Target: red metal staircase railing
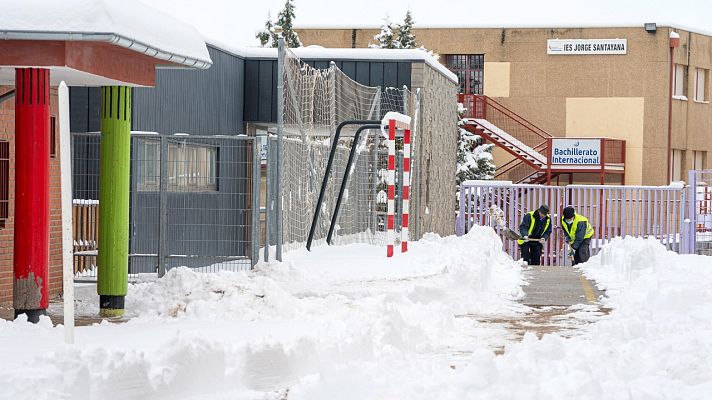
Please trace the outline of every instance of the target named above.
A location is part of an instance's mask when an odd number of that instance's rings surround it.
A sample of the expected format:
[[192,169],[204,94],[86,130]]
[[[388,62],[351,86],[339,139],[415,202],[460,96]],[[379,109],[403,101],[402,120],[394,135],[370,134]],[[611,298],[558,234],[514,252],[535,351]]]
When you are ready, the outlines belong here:
[[[552,135],[540,128],[498,102],[484,95],[478,95],[458,94],[458,100],[467,110],[465,117],[476,119],[484,119],[506,132],[528,147],[547,157],[547,144]],[[512,160],[497,168],[496,179],[507,180],[518,183],[527,181],[539,174],[545,169],[534,164],[511,149],[517,147],[513,144],[504,148],[514,156]],[[522,153],[526,153],[526,149],[518,149]],[[478,129],[478,134],[483,133]]]

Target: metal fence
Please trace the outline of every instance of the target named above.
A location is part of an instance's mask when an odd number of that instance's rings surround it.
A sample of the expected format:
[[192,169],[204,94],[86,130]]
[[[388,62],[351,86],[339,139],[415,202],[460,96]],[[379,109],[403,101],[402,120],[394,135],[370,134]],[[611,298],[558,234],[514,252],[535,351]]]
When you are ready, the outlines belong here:
[[[564,234],[560,226],[560,211],[567,205],[572,205],[578,213],[588,218],[595,231],[591,241],[592,254],[596,254],[603,245],[615,237],[628,235],[647,237],[654,237],[671,250],[684,252],[685,240],[684,235],[687,191],[682,187],[612,186],[587,185],[551,186],[516,184],[494,181],[478,181],[463,184],[460,188],[460,206],[456,223],[456,230],[459,235],[466,233],[473,225],[493,225],[487,212],[490,206],[496,205],[504,211],[508,227],[517,231],[524,213],[535,209],[546,203],[552,211],[552,234],[543,253],[543,265],[566,265],[567,261]],[[518,258],[518,247],[515,241],[504,240],[504,248],[514,258]]]
[[686,252],[690,254],[695,254],[712,255],[712,170],[691,170],[689,173],[689,192],[688,219],[689,223],[686,231],[687,237],[687,247]]
[[[259,247],[259,232],[260,160],[255,138],[244,136],[214,136],[162,135],[147,133],[132,133],[131,151],[130,204],[129,274],[163,272],[178,266],[186,266],[201,271],[246,270],[256,263]],[[72,137],[75,257],[75,273],[80,277],[95,277],[98,230],[99,186],[99,133],[74,133]]]

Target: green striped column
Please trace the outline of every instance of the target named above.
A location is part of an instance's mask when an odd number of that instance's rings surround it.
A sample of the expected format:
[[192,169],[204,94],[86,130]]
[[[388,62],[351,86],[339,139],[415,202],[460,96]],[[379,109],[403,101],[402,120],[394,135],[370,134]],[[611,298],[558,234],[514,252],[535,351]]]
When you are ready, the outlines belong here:
[[127,293],[128,279],[128,264],[130,168],[131,88],[123,86],[110,86],[102,88],[101,131],[99,185],[99,227],[98,250],[98,279],[97,290],[100,297],[100,316],[105,317],[121,316],[124,312],[124,300]]

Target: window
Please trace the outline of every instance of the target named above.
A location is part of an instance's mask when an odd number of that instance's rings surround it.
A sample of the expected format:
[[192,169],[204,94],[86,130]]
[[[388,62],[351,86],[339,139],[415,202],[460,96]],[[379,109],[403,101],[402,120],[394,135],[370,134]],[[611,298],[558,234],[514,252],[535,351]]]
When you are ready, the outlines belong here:
[[706,155],[704,151],[693,151],[692,154],[693,162],[692,169],[696,170],[700,170],[704,169],[704,164]]
[[158,191],[160,183],[160,141],[153,139],[148,140],[141,138],[136,143],[136,148],[134,152],[135,170],[138,191]]
[[673,97],[679,99],[686,100],[687,90],[686,84],[687,66],[679,64],[675,64],[673,72]]
[[484,54],[471,54],[469,55],[446,55],[446,62],[447,68],[457,75],[459,80],[461,94],[483,94]]
[[56,117],[51,115],[50,120],[50,157],[52,158],[56,158]]
[[672,152],[672,162],[671,181],[679,181],[683,180],[682,177],[682,171],[684,152],[683,150],[673,149]]
[[[180,143],[169,143],[167,160],[168,164],[168,191],[217,191],[217,170],[218,150],[215,146]],[[138,191],[157,191],[160,187],[161,160],[160,153],[160,140],[138,140],[134,156]]]
[[169,146],[168,163],[169,177],[169,190],[176,191],[217,191],[217,161],[218,151],[217,147],[210,146],[179,143],[171,143]]
[[704,102],[708,100],[708,96],[706,86],[707,78],[709,70],[700,68],[695,68],[695,87],[694,100],[700,102]]
[[9,141],[0,140],[0,228],[4,228],[6,219],[9,217]]

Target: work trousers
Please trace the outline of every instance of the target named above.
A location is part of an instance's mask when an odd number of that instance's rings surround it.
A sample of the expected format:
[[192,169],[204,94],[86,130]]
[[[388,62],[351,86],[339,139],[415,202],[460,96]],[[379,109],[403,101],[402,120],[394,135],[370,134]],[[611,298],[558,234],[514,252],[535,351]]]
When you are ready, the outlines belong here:
[[573,265],[578,265],[576,264],[584,263],[588,261],[590,257],[590,244],[591,240],[589,237],[588,239],[584,239],[578,249],[576,249],[574,256]]
[[521,255],[523,260],[529,265],[540,265],[543,246],[541,242],[529,241],[520,245],[521,249]]

